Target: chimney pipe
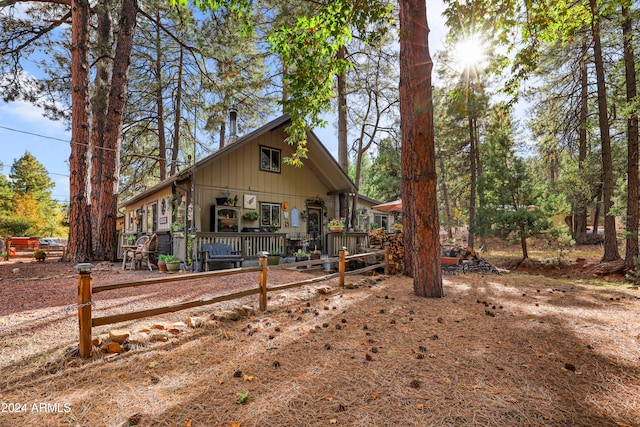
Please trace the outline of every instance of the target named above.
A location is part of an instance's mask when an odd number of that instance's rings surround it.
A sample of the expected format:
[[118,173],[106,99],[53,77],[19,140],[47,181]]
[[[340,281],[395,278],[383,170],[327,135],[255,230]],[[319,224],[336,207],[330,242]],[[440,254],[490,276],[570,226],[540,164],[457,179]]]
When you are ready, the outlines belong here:
[[237,108],[235,104],[232,104],[230,108],[229,107],[230,129],[230,140],[237,138],[237,112],[238,112]]

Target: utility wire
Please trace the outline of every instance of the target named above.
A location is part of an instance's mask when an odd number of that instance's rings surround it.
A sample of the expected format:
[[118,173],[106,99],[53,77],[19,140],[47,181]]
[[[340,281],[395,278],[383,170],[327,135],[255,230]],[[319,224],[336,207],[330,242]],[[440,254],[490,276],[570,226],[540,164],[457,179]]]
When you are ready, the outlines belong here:
[[[38,137],[67,143],[76,144],[85,147],[90,147],[90,144],[75,142],[55,137],[48,136],[26,131],[16,129],[0,125],[0,129],[3,129],[14,132],[21,133]],[[158,156],[136,153],[128,153],[122,152],[121,155],[128,157],[134,157],[145,158],[155,160],[169,160]],[[94,150],[95,148],[107,151],[115,152],[118,151],[112,148],[100,147],[95,147],[91,146]]]

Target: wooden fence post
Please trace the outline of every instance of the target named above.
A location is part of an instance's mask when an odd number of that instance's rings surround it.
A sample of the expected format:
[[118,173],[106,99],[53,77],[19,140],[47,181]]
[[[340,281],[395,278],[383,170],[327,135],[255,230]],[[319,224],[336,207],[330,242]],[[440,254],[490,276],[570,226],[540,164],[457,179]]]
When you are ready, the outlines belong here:
[[91,308],[92,300],[92,280],[91,273],[93,265],[89,263],[82,263],[75,266],[79,273],[78,282],[78,310],[79,332],[79,350],[81,358],[87,358],[91,356],[92,346],[91,338],[92,318]]
[[384,245],[384,252],[385,250],[384,259],[385,259],[384,266],[384,274],[387,275],[389,274],[389,252],[390,244],[389,242],[385,242]]
[[347,248],[343,246],[343,247],[340,248],[339,255],[340,258],[339,263],[339,286],[344,287],[345,285],[345,280],[346,262],[345,258],[347,254]]
[[267,269],[268,263],[267,258],[268,256],[268,252],[264,251],[258,253],[259,259],[259,264],[262,269],[259,275],[259,285],[260,289],[259,300],[259,307],[262,312],[266,311],[267,307]]

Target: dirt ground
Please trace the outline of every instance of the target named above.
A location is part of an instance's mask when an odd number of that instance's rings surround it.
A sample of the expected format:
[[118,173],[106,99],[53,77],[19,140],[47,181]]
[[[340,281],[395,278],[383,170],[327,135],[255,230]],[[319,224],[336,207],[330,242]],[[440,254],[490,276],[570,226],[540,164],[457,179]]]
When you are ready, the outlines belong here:
[[[277,426],[640,426],[640,291],[616,277],[594,277],[590,267],[595,260],[574,252],[561,263],[540,261],[522,265],[522,270],[499,275],[461,274],[444,276],[445,299],[425,299],[414,296],[412,280],[403,276],[348,276],[352,289],[339,288],[335,280],[270,294],[267,312],[250,313],[235,321],[221,319],[224,312],[247,304],[257,308],[257,296],[95,329],[93,337],[106,335],[111,327],[135,332],[160,325],[173,332],[166,342],[124,346],[128,351],[114,355],[96,349],[90,360],[77,357],[77,318],[74,309],[64,311],[77,300],[77,277],[73,266],[50,259],[45,262],[0,263],[0,426]],[[149,286],[95,294],[94,314],[103,315],[191,300],[256,286],[257,273]],[[93,272],[94,284],[112,283],[158,276],[160,272],[122,272],[119,265],[98,264]],[[287,283],[322,274],[317,271],[270,271],[268,284]],[[190,315],[209,320],[195,330],[181,323]]]

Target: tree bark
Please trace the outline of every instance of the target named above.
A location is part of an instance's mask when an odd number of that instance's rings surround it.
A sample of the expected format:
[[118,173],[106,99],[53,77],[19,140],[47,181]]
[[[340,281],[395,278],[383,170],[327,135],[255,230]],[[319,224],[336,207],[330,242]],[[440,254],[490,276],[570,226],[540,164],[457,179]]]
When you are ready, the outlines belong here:
[[[348,173],[348,152],[347,129],[347,106],[346,83],[346,73],[341,73],[337,75],[337,85],[338,119],[338,162],[345,173]],[[344,60],[346,51],[344,46],[338,49],[337,58]]]
[[175,105],[175,115],[174,130],[172,146],[172,151],[170,172],[170,176],[174,176],[177,172],[178,168],[177,165],[179,149],[181,115],[182,88],[183,80],[183,64],[184,50],[181,46],[180,51],[178,69],[178,74]]
[[88,192],[88,168],[89,126],[89,32],[90,6],[88,0],[72,0],[72,34],[71,51],[72,61],[71,72],[72,94],[72,122],[71,153],[69,158],[70,172],[69,236],[67,248],[62,260],[72,262],[85,262],[91,260],[91,230],[90,215],[87,198]]
[[[638,256],[639,250],[638,244],[639,212],[638,189],[639,185],[638,178],[638,148],[639,138],[637,110],[634,109],[627,120],[628,154],[628,161],[627,228],[625,259],[625,266],[630,269],[635,268],[635,260]],[[637,95],[637,80],[635,70],[635,58],[633,48],[631,15],[629,6],[623,6],[622,10],[623,22],[622,21],[624,58],[625,68],[626,97],[628,105],[634,102]]]
[[93,95],[91,101],[92,110],[91,123],[91,204],[92,250],[94,254],[100,251],[98,233],[101,215],[100,206],[100,199],[102,191],[102,178],[105,152],[104,147],[104,132],[108,107],[109,82],[111,74],[113,53],[112,49],[113,33],[113,25],[111,11],[112,5],[110,0],[100,0],[97,5],[97,24],[95,53],[96,59],[96,72],[93,87]]
[[599,13],[597,9],[596,0],[590,0],[592,24],[592,31],[594,39],[594,56],[597,82],[598,102],[598,113],[601,143],[603,174],[603,204],[604,226],[604,253],[602,261],[607,262],[620,259],[617,242],[615,216],[610,212],[613,206],[613,202],[612,198],[614,189],[614,183],[612,159],[610,135],[608,117],[607,97],[604,66],[600,34]]
[[444,179],[445,173],[445,168],[443,156],[441,155],[439,158],[440,179],[443,197],[443,202],[445,213],[447,232],[447,236],[449,239],[453,239],[452,226],[452,221],[449,204],[450,204],[447,185],[446,184],[446,180]]
[[120,152],[122,140],[122,133],[124,113],[127,98],[128,74],[138,9],[136,0],[123,0],[118,29],[118,36],[110,88],[107,116],[104,132],[104,160],[102,178],[102,190],[100,196],[100,206],[99,229],[95,231],[98,237],[95,255],[97,259],[116,260],[118,246],[116,228],[118,187],[120,171]]
[[468,104],[468,112],[469,116],[468,119],[470,143],[470,189],[469,212],[469,228],[467,246],[473,248],[474,246],[474,233],[473,229],[475,220],[476,208],[477,175],[476,171],[477,167],[476,162],[477,158],[476,153],[477,148],[475,138],[476,134],[475,133],[474,121],[471,115],[471,103],[469,99]]
[[[163,93],[164,85],[162,78],[162,42],[161,29],[158,24],[156,27],[156,59],[155,64],[156,86],[156,107],[158,119],[157,120],[158,128],[159,174],[160,181],[164,181],[167,176],[166,145],[167,140],[166,137],[164,115]],[[157,22],[160,22],[160,12],[158,11],[156,15]]]
[[[579,132],[578,168],[580,172],[580,176],[584,176],[583,174],[587,153],[587,131],[588,109],[588,87],[587,52],[586,41],[583,45],[583,54],[580,65],[581,79],[580,117]],[[576,242],[580,244],[586,243],[587,239],[587,201],[584,199],[578,202],[575,208],[576,215],[575,228],[572,232]]]
[[523,261],[529,258],[528,253],[527,240],[524,226],[520,226],[520,234],[521,246],[523,257],[522,259]]
[[404,223],[405,273],[413,278],[415,295],[423,297],[444,297],[440,261],[440,250],[437,202],[437,178],[435,164],[435,147],[433,123],[432,83],[431,76],[433,64],[429,53],[428,42],[429,29],[427,24],[426,5],[425,0],[401,0],[399,4],[400,8],[400,103],[402,138],[402,194],[404,214]]

